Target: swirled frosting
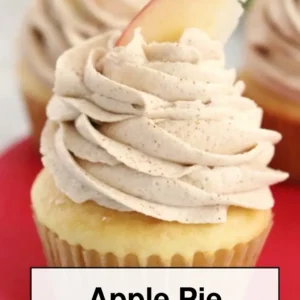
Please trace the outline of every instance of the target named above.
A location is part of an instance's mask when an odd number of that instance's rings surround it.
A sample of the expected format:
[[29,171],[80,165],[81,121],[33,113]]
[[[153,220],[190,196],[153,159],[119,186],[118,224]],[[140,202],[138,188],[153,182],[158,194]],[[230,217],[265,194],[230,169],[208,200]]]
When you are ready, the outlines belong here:
[[262,111],[252,100],[242,97],[243,86],[241,82],[235,84],[235,70],[226,70],[224,66],[224,52],[221,43],[211,40],[198,29],[187,29],[177,43],[156,43],[146,44],[138,30],[130,44],[125,47],[107,48],[116,38],[116,34],[110,34],[92,40],[66,52],[57,62],[55,94],[48,106],[47,112],[49,120],[43,132],[41,149],[44,164],[54,176],[58,188],[76,202],[81,203],[90,199],[102,206],[121,211],[134,211],[160,219],[185,223],[214,223],[225,222],[229,206],[266,210],[274,205],[269,186],[286,179],[288,174],[266,168],[274,153],[274,146],[281,138],[279,133],[261,128]]
[[115,29],[123,29],[128,23],[147,2],[147,0],[111,0],[107,1],[95,0],[91,1],[83,0],[34,0],[28,11],[22,27],[20,49],[21,47],[22,57],[38,77],[42,79],[45,84],[52,88],[54,81],[55,64],[57,59],[64,51],[93,36]]
[[247,24],[247,69],[260,81],[267,85],[271,88],[292,98],[299,98],[300,86],[300,2],[295,0],[262,0],[254,2]]

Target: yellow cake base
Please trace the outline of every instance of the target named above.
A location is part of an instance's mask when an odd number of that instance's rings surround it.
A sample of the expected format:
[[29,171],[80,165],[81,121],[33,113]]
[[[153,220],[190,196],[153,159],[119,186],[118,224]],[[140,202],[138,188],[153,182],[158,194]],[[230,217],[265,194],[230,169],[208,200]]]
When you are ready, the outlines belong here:
[[100,206],[91,201],[81,204],[76,204],[59,191],[55,186],[52,176],[44,169],[35,181],[32,191],[32,205],[37,226],[49,265],[54,266],[152,266],[156,265],[167,266],[183,265],[188,266],[254,266],[271,227],[272,223],[272,212],[241,209],[233,207],[229,209],[227,222],[223,224],[182,224],[175,222],[165,222],[133,212],[118,212]]
[[246,89],[245,96],[254,100],[264,110],[263,127],[266,128],[278,131],[283,135],[283,140],[277,145],[275,155],[271,165],[271,167],[285,171],[290,173],[290,179],[300,181],[300,162],[299,158],[300,148],[300,144],[299,140],[300,134],[300,94],[299,97],[299,101],[291,100],[279,95],[261,84],[251,77],[251,75],[246,72],[242,72],[239,77],[246,83]]
[[31,133],[34,140],[37,146],[39,146],[41,132],[43,128],[46,121],[46,107],[52,95],[51,89],[42,83],[33,72],[32,73],[25,63],[19,63],[18,68],[18,74],[19,78],[24,101],[25,103],[31,127]]
[[[51,267],[179,267],[183,266],[202,267],[248,267],[255,266],[256,263],[270,230],[269,227],[260,235],[248,243],[238,245],[232,249],[226,249],[217,251],[213,253],[196,252],[192,258],[188,258],[181,254],[174,255],[168,259],[164,259],[158,255],[154,254],[143,258],[136,254],[137,250],[122,257],[119,257],[112,252],[107,253],[103,252],[98,252],[94,250],[85,250],[81,245],[73,246],[58,237],[59,236],[40,223],[36,222],[39,234],[41,239],[48,265]],[[163,244],[157,246],[162,248]]]

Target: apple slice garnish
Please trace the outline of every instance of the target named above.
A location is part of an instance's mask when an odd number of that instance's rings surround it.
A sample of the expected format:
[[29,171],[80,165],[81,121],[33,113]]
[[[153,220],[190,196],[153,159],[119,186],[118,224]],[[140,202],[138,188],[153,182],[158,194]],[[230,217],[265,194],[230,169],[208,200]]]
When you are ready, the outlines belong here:
[[236,26],[243,11],[241,3],[237,0],[151,0],[131,22],[124,31],[122,35],[117,42],[115,46],[122,46],[126,45],[132,40],[134,33],[137,28],[141,28],[141,33],[147,42],[173,42],[178,40],[186,28],[198,28],[206,32],[212,38],[225,42],[232,33]]

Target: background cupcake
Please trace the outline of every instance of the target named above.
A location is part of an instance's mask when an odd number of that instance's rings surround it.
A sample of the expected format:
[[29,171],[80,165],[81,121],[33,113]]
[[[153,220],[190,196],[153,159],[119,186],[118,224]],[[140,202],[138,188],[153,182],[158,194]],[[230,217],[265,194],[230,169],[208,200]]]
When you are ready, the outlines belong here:
[[250,12],[246,26],[246,62],[245,67],[241,75],[246,84],[246,95],[254,99],[264,110],[263,126],[282,132],[283,140],[278,146],[272,166],[288,171],[293,179],[300,180],[300,165],[298,157],[300,149],[299,137],[300,131],[300,55],[299,47],[300,43],[300,8],[297,1],[279,0],[259,0],[254,2]]
[[[146,43],[137,28],[141,24],[138,17],[116,43],[122,47],[107,48],[107,37],[95,38],[68,51],[58,60],[56,74],[55,93],[48,107],[48,121],[43,132],[41,149],[45,168],[35,182],[32,192],[32,204],[37,225],[49,265],[62,266],[254,266],[273,222],[272,209],[274,202],[269,186],[287,179],[287,174],[267,168],[274,153],[274,146],[281,138],[279,133],[260,128],[262,111],[254,102],[241,96],[244,87],[241,82],[235,84],[235,70],[225,70],[223,45],[197,29],[185,29],[175,42]],[[155,7],[149,6],[142,14],[141,19],[154,22],[156,9],[160,12],[165,0]],[[183,5],[177,11],[184,15],[184,10],[190,11],[194,1],[175,1]],[[135,31],[134,38],[127,44],[125,36],[130,36]],[[170,33],[167,29],[164,33],[166,39]],[[175,24],[167,28],[175,29]]]
[[128,23],[148,1],[146,0],[134,0],[130,1],[118,0],[102,1],[70,0],[34,0],[27,12],[20,37],[20,58],[18,66],[18,72],[22,90],[31,121],[32,131],[33,136],[38,140],[45,121],[45,108],[51,95],[54,81],[54,71],[57,58],[67,49],[79,43],[88,38],[108,31],[108,30],[124,28]]
[[244,6],[246,9],[249,8],[249,7],[253,1],[254,0],[248,0],[244,1]]

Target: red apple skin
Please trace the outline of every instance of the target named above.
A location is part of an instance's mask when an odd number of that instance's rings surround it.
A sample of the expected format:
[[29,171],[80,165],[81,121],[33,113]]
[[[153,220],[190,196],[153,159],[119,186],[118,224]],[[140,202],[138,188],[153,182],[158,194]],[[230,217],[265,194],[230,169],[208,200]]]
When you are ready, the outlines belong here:
[[152,5],[155,5],[156,2],[160,2],[160,0],[152,0],[147,4],[146,4],[144,8],[137,14],[135,18],[132,19],[132,20],[127,27],[123,32],[123,33],[120,37],[116,43],[116,46],[125,46],[132,40],[134,33],[134,29],[138,28],[139,27],[140,19],[145,15],[143,14],[147,14],[149,9],[151,9]]

